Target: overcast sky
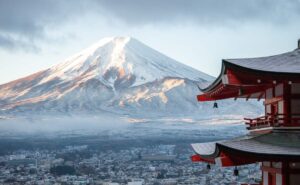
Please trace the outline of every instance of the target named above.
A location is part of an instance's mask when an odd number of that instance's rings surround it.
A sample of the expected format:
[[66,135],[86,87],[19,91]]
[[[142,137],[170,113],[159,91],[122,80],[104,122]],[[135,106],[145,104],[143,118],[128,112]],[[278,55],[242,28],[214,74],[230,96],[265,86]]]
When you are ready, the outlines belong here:
[[185,64],[214,76],[219,75],[221,58],[253,57],[276,54],[292,50],[296,48],[297,41],[300,36],[300,0],[250,0],[246,1],[238,0],[83,0],[0,0],[0,83],[4,83],[49,67],[60,62],[69,56],[76,53],[103,38],[109,36],[131,36],[169,56]]

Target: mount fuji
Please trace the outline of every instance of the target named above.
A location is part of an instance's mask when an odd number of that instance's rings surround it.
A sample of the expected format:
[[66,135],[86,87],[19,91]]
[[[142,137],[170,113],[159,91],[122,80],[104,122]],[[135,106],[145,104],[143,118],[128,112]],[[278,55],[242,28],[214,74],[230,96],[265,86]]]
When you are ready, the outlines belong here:
[[200,93],[196,85],[206,85],[215,79],[204,73],[176,61],[145,45],[134,38],[126,37],[112,37],[110,38],[104,38],[90,47],[67,59],[59,64],[26,77],[1,85],[0,86],[0,106],[2,115],[35,114],[43,115],[52,114],[78,114],[82,113],[95,114],[106,112],[123,115],[131,115],[139,117],[166,116],[184,116],[186,115],[203,117],[209,115],[240,115],[259,114],[262,108],[256,102],[252,103],[241,101],[236,101],[228,100],[219,102],[219,110],[212,109],[212,103],[198,103],[195,96]]

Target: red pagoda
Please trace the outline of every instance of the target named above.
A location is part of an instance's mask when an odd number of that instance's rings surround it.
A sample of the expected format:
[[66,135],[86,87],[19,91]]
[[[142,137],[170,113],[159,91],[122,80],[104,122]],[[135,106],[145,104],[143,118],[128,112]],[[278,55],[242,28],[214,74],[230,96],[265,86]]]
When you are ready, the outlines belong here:
[[300,185],[300,39],[298,42],[298,48],[293,51],[273,56],[256,58],[234,59],[230,59],[222,60],[222,68],[221,73],[211,85],[202,90],[203,94],[197,96],[198,101],[213,101],[231,98],[237,99],[238,98],[264,100],[265,112],[264,116],[256,118],[245,118],[245,120],[249,134],[241,138],[226,141],[207,143],[201,143],[191,144],[196,154],[191,157],[193,162],[205,162],[211,164],[217,164],[223,167],[245,165],[259,162],[261,164],[262,176],[261,185]]

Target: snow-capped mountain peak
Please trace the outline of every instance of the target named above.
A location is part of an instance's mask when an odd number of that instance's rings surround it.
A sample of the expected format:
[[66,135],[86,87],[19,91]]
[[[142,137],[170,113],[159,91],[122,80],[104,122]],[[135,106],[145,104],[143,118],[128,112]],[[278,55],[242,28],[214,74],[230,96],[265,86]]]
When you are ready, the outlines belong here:
[[87,80],[91,78],[96,78],[110,85],[118,85],[114,82],[126,81],[127,85],[134,86],[169,76],[193,79],[194,80],[202,80],[211,81],[213,78],[188,66],[182,64],[154,50],[135,39],[130,37],[109,37],[101,40],[94,44],[90,47],[69,58],[58,65],[51,68],[49,77],[40,82],[44,83],[47,81],[58,77],[59,78],[65,80],[71,80],[79,76],[83,76]]
[[[165,115],[194,114],[204,105],[198,103],[195,98],[199,91],[195,84],[207,83],[213,80],[213,77],[192,68],[176,61],[147,46],[134,38],[128,37],[111,37],[102,39],[88,48],[68,58],[57,65],[50,68],[0,86],[0,106],[3,112],[13,112],[24,113],[29,112],[33,113],[42,112],[61,112],[63,113],[76,111],[91,112],[107,111],[116,113],[142,115],[156,115],[160,114]],[[209,112],[210,108],[204,111]]]

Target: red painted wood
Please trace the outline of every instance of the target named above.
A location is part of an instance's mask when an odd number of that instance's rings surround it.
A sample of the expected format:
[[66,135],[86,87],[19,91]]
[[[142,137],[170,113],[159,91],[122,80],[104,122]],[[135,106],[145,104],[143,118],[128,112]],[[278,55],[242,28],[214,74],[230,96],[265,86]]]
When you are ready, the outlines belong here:
[[273,173],[282,174],[282,169],[271,167],[263,166],[262,165],[261,170],[269,173]]
[[219,160],[221,164],[219,164],[223,167],[227,167],[236,166],[240,164],[233,162],[229,157],[222,155],[224,156],[219,157],[218,160]]
[[[284,87],[283,95],[284,105],[283,110],[284,108],[284,114],[286,114],[285,118],[284,123],[285,126],[290,124],[292,125],[295,120],[290,120],[292,119],[291,110],[291,86],[287,83],[285,83],[283,89]],[[291,121],[290,122],[290,123],[287,122]]]
[[276,185],[276,174],[274,173],[270,173],[268,174],[269,180],[268,178],[269,182],[268,184],[271,185]]
[[279,114],[275,112],[278,111],[278,107],[277,109],[275,104],[275,108],[273,107],[272,113],[267,115],[252,119],[248,118],[244,118],[245,122],[246,120],[245,124],[248,125],[247,129],[250,130],[258,129],[262,128],[273,127],[279,127],[283,126],[288,127],[300,127],[300,118],[298,117],[292,117],[292,115],[288,114]]
[[[241,88],[244,95],[248,96],[253,93],[260,92],[265,92],[266,88],[274,86],[274,81],[276,81],[276,84],[285,83],[283,84],[288,84],[289,81],[292,81],[293,83],[300,82],[299,76],[284,74],[270,74],[262,73],[258,71],[253,71],[237,67],[233,67],[231,66],[226,69],[225,73],[228,79],[228,84],[218,84],[214,87],[205,93],[205,95],[201,95],[198,99],[200,101],[209,101],[222,99],[229,98],[234,98],[240,96],[239,92]],[[227,88],[228,86],[234,87],[236,88]],[[259,78],[260,84],[258,81]]]
[[[262,84],[266,83],[269,84],[273,84],[273,81],[276,81],[276,84],[283,83],[283,82],[288,83],[288,81],[293,81],[291,82],[296,83],[300,81],[299,76],[294,74],[274,73],[269,73],[257,71],[255,71],[247,69],[237,66],[228,66],[225,72],[228,76],[229,80],[230,83],[231,81],[235,84],[242,84],[246,85],[253,84]],[[260,83],[258,83],[258,78],[260,81]]]
[[221,166],[224,167],[237,166],[242,165],[255,163],[257,160],[255,158],[249,157],[245,158],[244,156],[234,155],[231,154],[224,151],[222,151],[219,156],[220,156],[219,160],[221,161]]
[[196,154],[190,157],[192,162],[205,162],[213,164],[215,163],[214,159],[205,159],[200,156],[201,155]]
[[282,185],[288,185],[290,184],[289,180],[290,174],[289,162],[283,162],[282,165],[283,170],[282,179]]
[[264,105],[273,104],[273,103],[277,103],[285,98],[282,97],[284,96],[280,96],[278,97],[274,97],[270,99],[266,99],[264,103]]
[[[208,90],[204,94],[197,96],[198,101],[211,101],[229,98],[239,98],[237,97],[249,98],[256,93],[261,93],[257,97],[258,99],[265,98],[264,106],[271,105],[272,109],[271,113],[259,118],[251,119],[245,119],[249,130],[255,131],[259,128],[275,127],[286,126],[284,127],[294,126],[300,127],[300,118],[294,118],[291,114],[291,99],[300,99],[300,94],[294,95],[291,94],[291,86],[288,82],[299,83],[300,81],[299,75],[291,74],[262,72],[253,70],[246,69],[242,67],[226,64],[225,71],[222,75],[226,74],[228,83],[224,84],[220,83]],[[276,174],[282,174],[282,185],[289,185],[289,175],[293,173],[300,174],[300,169],[289,169],[289,162],[284,160],[299,161],[299,158],[286,158],[279,156],[264,155],[244,152],[233,148],[228,148],[220,145],[219,149],[220,153],[219,158],[223,166],[235,166],[270,160],[282,162],[282,169],[264,166],[260,169],[269,173],[269,181],[268,185],[276,185]],[[275,87],[279,84],[283,84],[283,94],[279,96],[275,97]],[[272,87],[273,98],[266,99],[266,90]],[[283,101],[283,114],[278,114],[279,106],[279,101]],[[270,133],[270,130],[266,131]],[[265,111],[266,113],[266,106]]]
[[300,174],[300,169],[288,169],[288,173],[291,174]]
[[239,85],[243,84],[238,78],[235,74],[233,70],[229,69],[226,71],[226,72],[228,79],[228,83],[234,85]]
[[[243,87],[239,86],[227,85],[220,85],[219,87],[203,94],[197,96],[198,101],[211,101],[229,98],[234,98],[243,96],[248,97],[255,93],[263,93],[266,91],[264,90],[270,87],[268,86],[258,86],[260,87],[254,86],[249,86]],[[242,94],[239,93],[242,92]]]
[[202,161],[200,155],[196,155],[198,154],[194,155],[193,155],[190,157],[192,162],[201,162]]
[[207,94],[201,94],[203,95],[198,95],[197,98],[198,101],[200,102],[209,101],[213,101],[217,99],[209,97],[208,98]]

